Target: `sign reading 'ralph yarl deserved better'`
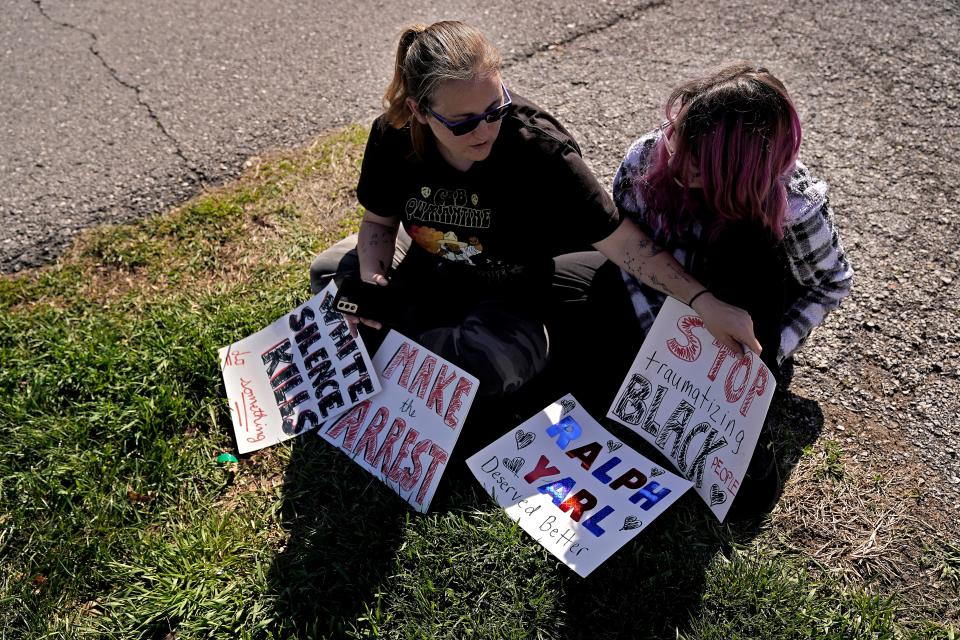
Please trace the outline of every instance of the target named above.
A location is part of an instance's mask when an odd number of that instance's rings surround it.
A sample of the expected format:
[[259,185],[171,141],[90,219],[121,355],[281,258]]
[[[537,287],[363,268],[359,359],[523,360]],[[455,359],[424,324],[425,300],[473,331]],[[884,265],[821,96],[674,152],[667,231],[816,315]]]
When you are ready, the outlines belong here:
[[344,412],[360,401],[379,392],[381,387],[361,338],[352,336],[341,314],[331,307],[337,288],[331,283],[323,291],[255,334],[219,350],[219,357],[239,453],[245,453],[269,446],[303,433]]
[[330,443],[339,447],[358,464],[392,488],[418,511],[426,513],[478,389],[478,379],[392,329],[373,358],[374,369],[383,387],[382,393],[363,401],[335,421],[318,429],[318,434]]
[[526,532],[579,575],[585,577],[662,513],[690,487],[690,482],[663,469],[619,441],[603,428],[568,394],[468,459],[468,466],[487,491]]
[[607,416],[631,428],[664,453],[682,474],[694,483],[695,490],[721,522],[726,517],[754,451],[776,384],[768,367],[751,351],[738,358],[709,334],[700,317],[689,306],[669,297],[665,302],[616,396]]

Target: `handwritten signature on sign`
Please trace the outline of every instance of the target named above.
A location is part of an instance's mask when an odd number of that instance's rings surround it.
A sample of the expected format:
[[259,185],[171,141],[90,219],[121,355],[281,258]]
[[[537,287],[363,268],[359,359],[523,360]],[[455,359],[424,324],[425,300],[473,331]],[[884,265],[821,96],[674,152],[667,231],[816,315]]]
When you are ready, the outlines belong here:
[[244,365],[245,361],[244,356],[249,355],[250,352],[242,352],[231,350],[228,351],[223,363],[223,368],[234,366]]
[[250,381],[240,378],[242,409],[240,403],[234,402],[234,409],[237,414],[238,421],[246,433],[250,435],[251,419],[255,434],[246,436],[247,441],[253,443],[261,441],[265,438],[263,420],[267,417],[267,413],[259,405],[254,392],[250,385]]

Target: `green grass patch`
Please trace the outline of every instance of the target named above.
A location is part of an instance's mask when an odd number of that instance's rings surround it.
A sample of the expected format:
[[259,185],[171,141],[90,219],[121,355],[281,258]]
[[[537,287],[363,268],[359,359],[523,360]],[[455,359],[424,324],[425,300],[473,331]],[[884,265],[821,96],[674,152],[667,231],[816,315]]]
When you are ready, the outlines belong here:
[[[221,467],[216,455],[234,447],[215,349],[257,330],[308,297],[308,262],[325,246],[356,229],[362,213],[353,196],[366,131],[351,127],[320,139],[309,147],[252,160],[241,180],[207,191],[179,208],[135,223],[89,231],[57,265],[0,280],[0,629],[6,638],[260,638],[853,638],[948,637],[949,627],[903,600],[809,570],[808,558],[759,544],[746,551],[758,531],[719,526],[690,494],[585,581],[561,565],[491,504],[464,469],[449,469],[432,515],[415,516],[399,498],[317,437],[306,436]],[[950,589],[957,590],[957,546],[949,542],[930,548],[929,565]],[[847,483],[841,451],[827,447],[818,462],[823,482]]]
[[[841,481],[844,477],[844,455],[840,446],[835,441],[825,440],[822,444],[822,453],[819,457],[819,463],[814,472],[814,476],[820,480],[826,480]],[[814,455],[812,447],[808,447],[805,452],[808,455]]]

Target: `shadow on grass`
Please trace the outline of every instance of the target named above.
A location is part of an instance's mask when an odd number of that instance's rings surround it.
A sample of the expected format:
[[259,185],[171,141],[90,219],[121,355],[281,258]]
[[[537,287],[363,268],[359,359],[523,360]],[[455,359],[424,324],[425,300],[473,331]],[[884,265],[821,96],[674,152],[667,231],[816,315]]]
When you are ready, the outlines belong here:
[[[675,638],[701,623],[714,592],[709,574],[716,566],[718,553],[731,558],[733,548],[747,543],[759,533],[763,520],[720,525],[693,491],[584,580],[552,558],[492,506],[462,460],[501,434],[475,429],[462,435],[427,516],[419,516],[380,483],[336,449],[309,435],[299,440],[286,470],[280,514],[287,537],[269,572],[277,637],[430,637],[459,637],[468,627],[478,637],[604,638]],[[789,393],[779,393],[768,418],[783,479],[787,477],[804,450],[819,434],[824,420],[817,404]],[[656,461],[662,456],[625,427],[606,421],[604,426],[630,446]],[[753,584],[743,585],[752,594]]]
[[392,566],[410,511],[404,503],[383,489],[382,483],[314,434],[308,434],[298,440],[285,473],[282,504],[279,515],[287,535],[284,545],[276,555],[268,576],[268,584],[274,599],[273,607],[276,617],[275,636],[343,637],[352,624],[364,614],[365,606],[374,601],[378,585],[382,584],[387,569]]
[[[691,490],[667,512],[584,580],[558,565],[557,576],[563,601],[558,608],[567,617],[565,638],[676,638],[698,620],[710,591],[707,574],[718,553],[730,558],[732,548],[749,542],[760,532],[766,513],[759,513],[755,518],[719,524],[695,493]],[[776,395],[768,416],[767,427],[771,432],[782,486],[799,460],[804,449],[815,441],[823,428],[823,414],[818,404],[785,391]],[[625,427],[605,419],[603,425],[624,442],[652,460],[664,461],[662,454]]]

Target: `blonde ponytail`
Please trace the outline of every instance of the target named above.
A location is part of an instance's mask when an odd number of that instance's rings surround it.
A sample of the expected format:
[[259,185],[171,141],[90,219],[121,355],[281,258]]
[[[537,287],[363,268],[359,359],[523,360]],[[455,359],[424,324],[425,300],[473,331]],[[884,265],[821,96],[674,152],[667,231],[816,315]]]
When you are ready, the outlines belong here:
[[449,80],[470,80],[499,72],[502,61],[501,55],[479,30],[462,22],[444,21],[429,25],[415,24],[404,30],[399,39],[393,78],[385,91],[383,99],[386,118],[390,125],[398,129],[409,125],[414,149],[418,157],[423,157],[430,130],[413,116],[406,98],[410,98],[420,107],[428,106],[433,92],[443,82]]
[[411,118],[412,114],[406,100],[408,96],[404,72],[404,63],[410,47],[420,33],[428,27],[422,24],[416,24],[409,27],[401,34],[397,51],[393,77],[384,94],[383,100],[385,113],[388,121],[394,128],[402,128]]

